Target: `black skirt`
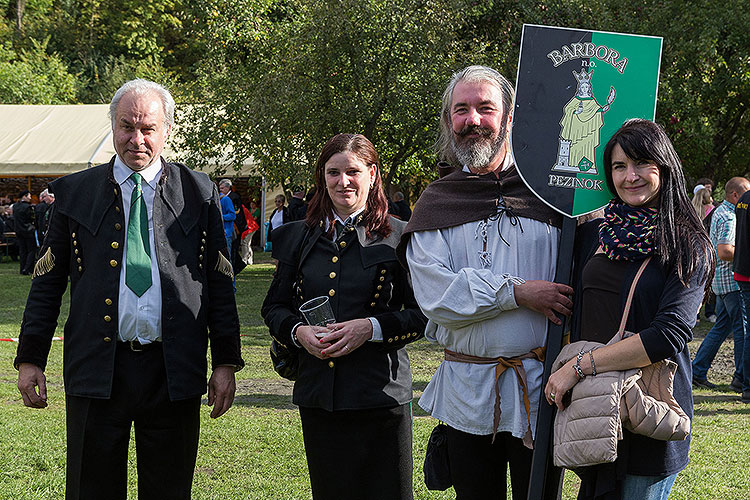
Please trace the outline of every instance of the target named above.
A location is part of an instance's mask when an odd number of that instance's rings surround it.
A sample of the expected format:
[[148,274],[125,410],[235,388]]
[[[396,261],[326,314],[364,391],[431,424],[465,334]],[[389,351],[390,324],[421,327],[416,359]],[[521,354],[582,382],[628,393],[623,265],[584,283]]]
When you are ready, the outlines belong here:
[[314,500],[413,500],[412,469],[412,427],[411,402],[392,408],[328,411],[316,408],[300,407],[300,411],[306,454]]

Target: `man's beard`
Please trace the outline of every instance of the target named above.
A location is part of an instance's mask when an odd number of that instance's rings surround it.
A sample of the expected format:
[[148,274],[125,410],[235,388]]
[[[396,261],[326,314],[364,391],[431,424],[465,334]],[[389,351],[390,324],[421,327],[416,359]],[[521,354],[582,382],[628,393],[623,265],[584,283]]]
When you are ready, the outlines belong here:
[[[463,165],[474,171],[484,171],[501,150],[505,142],[506,126],[503,126],[495,138],[493,139],[491,130],[474,125],[469,125],[457,133],[451,134],[451,146],[457,160]],[[479,138],[469,141],[458,142],[457,137],[464,137],[469,134],[475,132],[480,134]]]

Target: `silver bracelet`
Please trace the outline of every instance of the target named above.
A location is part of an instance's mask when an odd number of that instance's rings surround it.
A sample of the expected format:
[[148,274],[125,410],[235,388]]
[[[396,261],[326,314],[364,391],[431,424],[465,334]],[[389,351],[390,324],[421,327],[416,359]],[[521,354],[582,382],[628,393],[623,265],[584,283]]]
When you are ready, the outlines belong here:
[[593,356],[593,352],[594,348],[593,348],[588,352],[589,356],[592,370],[592,376],[596,376],[597,373]]
[[583,379],[587,376],[583,373],[583,371],[580,365],[580,362],[584,354],[584,350],[581,350],[578,355],[577,358],[576,362],[573,366],[573,368],[579,378],[579,379]]

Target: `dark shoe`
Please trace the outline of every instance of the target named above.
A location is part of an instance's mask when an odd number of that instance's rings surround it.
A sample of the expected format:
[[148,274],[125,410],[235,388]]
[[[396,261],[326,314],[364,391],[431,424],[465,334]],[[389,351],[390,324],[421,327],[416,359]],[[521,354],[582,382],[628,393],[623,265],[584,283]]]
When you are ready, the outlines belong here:
[[744,403],[750,403],[750,391],[743,391],[742,394],[741,401]]
[[735,376],[730,384],[730,388],[735,392],[740,393],[742,392],[742,380]]
[[706,379],[700,379],[694,376],[692,379],[692,384],[697,387],[709,389],[716,389],[717,385],[710,382]]

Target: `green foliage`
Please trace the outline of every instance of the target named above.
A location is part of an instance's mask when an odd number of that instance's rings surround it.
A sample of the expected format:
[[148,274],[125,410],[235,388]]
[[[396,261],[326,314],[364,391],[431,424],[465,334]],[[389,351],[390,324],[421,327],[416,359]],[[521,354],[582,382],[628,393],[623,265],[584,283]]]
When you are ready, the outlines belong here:
[[76,81],[75,76],[70,74],[64,61],[56,54],[47,54],[46,49],[48,38],[41,42],[33,40],[30,49],[23,49],[17,57],[0,45],[0,103],[11,104],[63,104],[75,102],[76,96]]
[[184,129],[188,151],[194,155],[217,158],[228,144],[236,164],[252,156],[273,183],[308,179],[322,144],[337,132],[359,132],[369,137],[380,152],[386,184],[400,182],[400,171],[424,173],[422,161],[435,138],[442,86],[453,70],[462,64],[463,53],[457,41],[462,24],[459,3],[435,0],[376,1],[330,0],[319,2],[244,2],[239,12],[230,7],[211,12],[206,26],[211,48],[204,62],[202,102],[208,104],[193,115],[191,126]]

